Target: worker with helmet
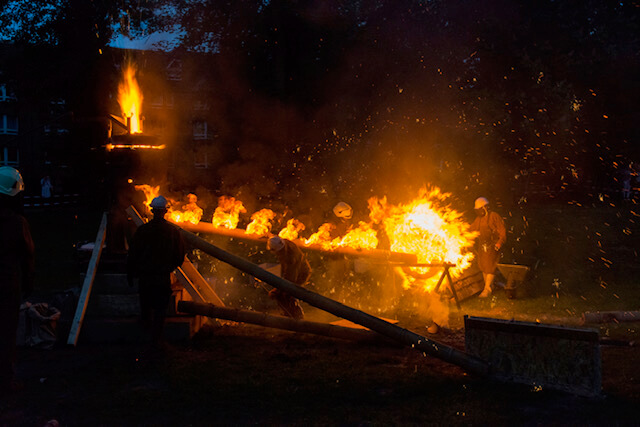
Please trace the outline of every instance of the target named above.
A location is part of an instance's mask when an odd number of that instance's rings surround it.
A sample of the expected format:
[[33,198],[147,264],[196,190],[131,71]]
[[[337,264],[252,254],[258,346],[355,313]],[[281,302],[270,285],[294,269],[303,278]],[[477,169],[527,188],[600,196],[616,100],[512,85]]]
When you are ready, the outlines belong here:
[[333,213],[336,218],[332,223],[335,227],[332,229],[331,236],[332,239],[346,235],[349,230],[352,226],[353,211],[352,207],[348,204],[342,201],[333,206]]
[[[311,275],[311,270],[310,265],[305,255],[296,244],[289,240],[281,238],[277,236],[272,236],[267,243],[267,249],[277,256],[281,267],[280,277],[302,287],[308,282]],[[270,291],[269,296],[276,300],[282,310],[284,315],[299,320],[304,317],[304,313],[297,299],[287,293],[276,288]]]
[[470,230],[479,233],[476,242],[476,254],[478,266],[482,272],[484,281],[484,288],[479,297],[484,298],[488,296],[492,293],[492,285],[495,278],[495,273],[500,256],[501,250],[506,240],[506,231],[503,219],[498,213],[494,212],[490,209],[489,201],[484,197],[480,197],[475,200],[474,209],[476,214],[476,218],[470,226]]
[[34,246],[30,231],[29,224],[22,214],[22,192],[24,188],[24,181],[19,171],[11,167],[3,166],[0,170],[0,234],[2,241],[0,248],[0,395],[14,391],[16,387],[14,380],[14,367],[16,355],[16,333],[18,324],[21,295],[26,296],[33,290],[34,266]]
[[161,345],[163,340],[162,334],[168,306],[172,294],[171,285],[171,273],[184,262],[186,251],[185,242],[177,227],[164,219],[168,209],[168,201],[162,196],[158,196],[151,201],[150,206],[153,217],[149,222],[140,226],[132,237],[127,259],[127,272],[130,286],[134,285],[134,278],[138,279],[141,321],[151,332],[152,344]]

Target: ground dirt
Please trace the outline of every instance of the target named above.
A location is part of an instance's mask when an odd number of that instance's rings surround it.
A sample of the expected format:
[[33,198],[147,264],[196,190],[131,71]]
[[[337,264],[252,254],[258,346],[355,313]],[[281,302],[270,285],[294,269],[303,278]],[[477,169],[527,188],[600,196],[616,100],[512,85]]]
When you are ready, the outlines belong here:
[[[17,373],[25,388],[0,402],[0,426],[41,426],[53,418],[64,426],[319,425],[637,425],[640,415],[640,346],[602,346],[603,394],[595,399],[524,385],[500,383],[466,373],[459,367],[409,348],[357,343],[230,322],[204,327],[190,342],[173,344],[161,350],[150,349],[146,344],[79,344],[75,348],[60,344],[51,350],[21,349]],[[405,327],[454,348],[464,350],[464,330],[445,329],[431,336],[420,319],[400,319]]]

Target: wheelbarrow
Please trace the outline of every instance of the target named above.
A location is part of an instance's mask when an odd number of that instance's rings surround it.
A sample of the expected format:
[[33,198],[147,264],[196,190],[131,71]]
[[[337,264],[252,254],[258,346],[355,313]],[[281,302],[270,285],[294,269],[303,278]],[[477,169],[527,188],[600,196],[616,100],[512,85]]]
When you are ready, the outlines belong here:
[[505,287],[505,292],[508,299],[514,299],[516,295],[517,284],[521,283],[526,277],[531,268],[527,266],[511,264],[498,264],[497,267],[500,272],[507,280]]

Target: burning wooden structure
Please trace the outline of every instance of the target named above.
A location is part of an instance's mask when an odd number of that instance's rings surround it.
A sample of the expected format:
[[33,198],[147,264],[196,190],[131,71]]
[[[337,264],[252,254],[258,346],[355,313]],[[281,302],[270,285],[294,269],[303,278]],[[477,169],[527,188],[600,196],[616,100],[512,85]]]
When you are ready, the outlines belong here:
[[386,339],[378,333],[365,329],[359,329],[337,325],[296,319],[253,311],[223,307],[213,304],[198,303],[191,301],[179,301],[177,307],[178,311],[182,312],[238,322],[248,323],[278,329],[312,334],[334,338],[363,342],[369,342],[387,345],[394,345],[394,341]]
[[261,267],[217,247],[186,230],[181,230],[186,241],[195,248],[237,268],[242,271],[315,307],[365,327],[382,335],[417,350],[457,365],[469,372],[480,374],[488,374],[490,366],[481,360],[468,355],[461,351],[437,342],[366,313],[347,306],[298,286],[271,273]]
[[[361,257],[366,258],[380,262],[410,265],[417,264],[417,256],[413,254],[389,251],[380,249],[357,249],[345,246],[332,249],[328,249],[320,244],[305,244],[303,241],[295,239],[294,242],[303,250],[337,254],[354,257]],[[232,229],[221,227],[217,227],[210,223],[202,221],[196,224],[185,222],[175,224],[188,231],[196,233],[203,233],[228,237],[262,243],[266,244],[268,237],[249,233],[241,229]]]

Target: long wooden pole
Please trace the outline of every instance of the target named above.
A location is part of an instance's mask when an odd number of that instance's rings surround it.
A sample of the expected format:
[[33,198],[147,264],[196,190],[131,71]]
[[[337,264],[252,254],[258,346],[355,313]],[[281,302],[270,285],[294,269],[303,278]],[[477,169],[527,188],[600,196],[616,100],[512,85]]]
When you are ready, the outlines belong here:
[[438,358],[461,367],[471,373],[485,375],[489,374],[489,367],[486,362],[454,348],[447,346],[363,312],[342,304],[298,286],[293,283],[283,279],[244,259],[221,249],[190,232],[180,229],[187,242],[196,248],[255,277],[260,280],[293,296],[313,306],[363,326],[401,343]]
[[190,301],[179,301],[177,306],[178,312],[201,315],[209,317],[259,325],[272,328],[307,333],[335,338],[355,341],[372,342],[389,344],[395,342],[388,339],[375,332],[364,329],[358,329],[324,323],[293,319],[288,317],[272,315],[260,312],[217,306],[213,304],[201,303]]
[[[344,255],[352,257],[365,257],[383,262],[407,264],[417,264],[417,256],[413,254],[389,251],[380,249],[356,249],[348,247],[340,247],[333,249],[328,249],[318,244],[305,245],[301,240],[293,240],[302,250]],[[185,223],[174,223],[187,231],[195,233],[203,233],[223,236],[256,242],[260,242],[266,244],[268,237],[255,234],[247,234],[243,229],[229,229],[221,227],[216,227],[210,223],[201,221],[197,224]]]
[[105,212],[102,217],[90,259],[76,310],[69,334],[67,344],[76,346],[77,344],[87,307],[93,284],[96,274],[106,235],[107,221],[107,213]]

